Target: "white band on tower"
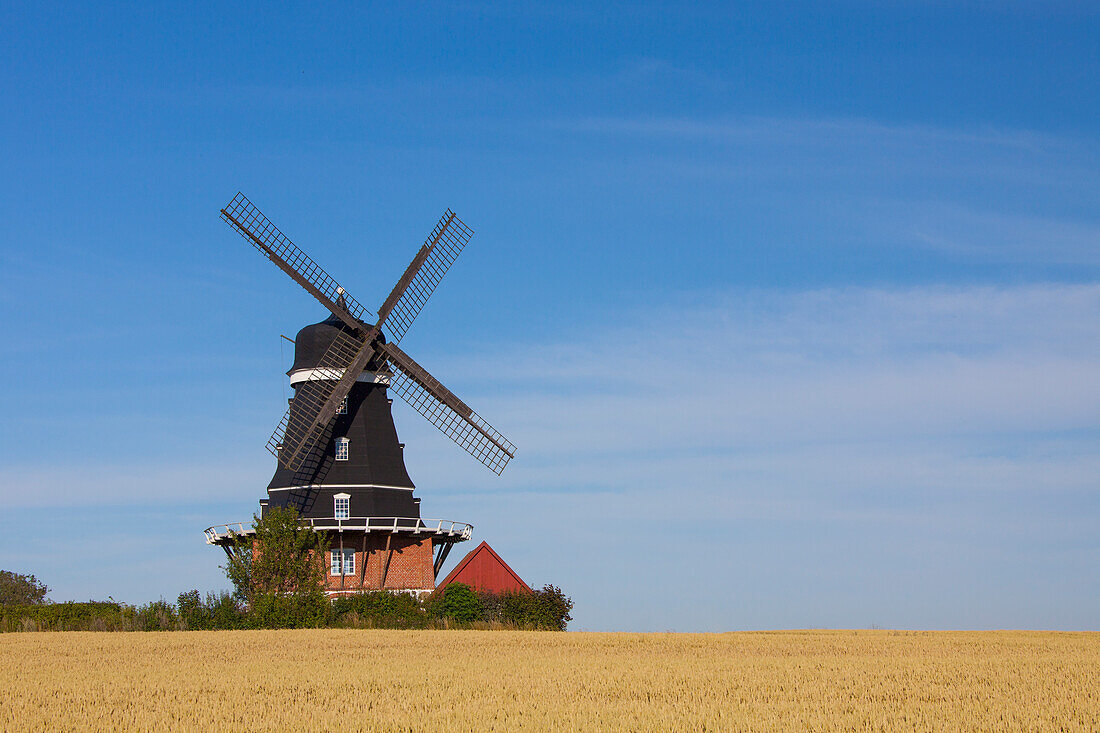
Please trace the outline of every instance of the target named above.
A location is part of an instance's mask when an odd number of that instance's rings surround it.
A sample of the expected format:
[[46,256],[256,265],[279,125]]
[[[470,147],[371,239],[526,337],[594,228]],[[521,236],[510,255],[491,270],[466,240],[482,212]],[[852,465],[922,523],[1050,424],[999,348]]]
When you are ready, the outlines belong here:
[[[343,375],[342,370],[330,368],[297,369],[290,376],[290,385],[294,385],[306,381],[338,381]],[[357,382],[370,383],[389,385],[392,374],[388,372],[381,372],[365,371],[357,377]]]

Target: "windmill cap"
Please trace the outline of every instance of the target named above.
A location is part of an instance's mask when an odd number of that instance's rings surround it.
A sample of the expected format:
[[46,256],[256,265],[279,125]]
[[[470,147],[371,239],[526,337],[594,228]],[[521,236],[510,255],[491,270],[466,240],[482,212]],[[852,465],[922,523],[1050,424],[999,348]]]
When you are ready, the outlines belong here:
[[[350,333],[351,329],[340,319],[336,315],[331,315],[323,321],[303,327],[297,334],[294,340],[295,345],[294,362],[287,374],[289,375],[300,370],[317,368],[320,363],[321,359],[339,333]],[[372,371],[375,367],[369,363],[367,369]],[[385,341],[385,336],[380,334],[380,341]]]

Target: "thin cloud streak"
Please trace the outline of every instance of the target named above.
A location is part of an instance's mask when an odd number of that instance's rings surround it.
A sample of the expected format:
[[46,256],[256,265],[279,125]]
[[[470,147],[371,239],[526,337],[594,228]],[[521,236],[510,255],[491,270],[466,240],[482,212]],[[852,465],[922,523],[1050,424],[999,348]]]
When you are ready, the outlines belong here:
[[[605,492],[671,465],[671,474],[735,462],[762,470],[773,457],[812,456],[814,452],[874,446],[874,454],[916,460],[950,441],[957,451],[1008,450],[1096,430],[1100,407],[1100,284],[975,288],[851,289],[785,293],[761,292],[711,298],[704,306],[659,308],[618,318],[635,323],[573,342],[512,348],[464,361],[428,354],[452,383],[521,446],[520,456],[504,475],[508,487],[543,489],[565,466],[584,466],[585,485]],[[85,505],[130,502],[149,495],[148,486],[184,492],[192,500],[228,496],[251,484],[258,496],[270,467],[259,451],[234,464],[221,457],[217,466],[148,464],[139,460],[92,467],[24,467],[20,482],[5,481],[2,499],[12,506],[40,506],[61,500]],[[394,412],[415,473],[425,487],[448,486],[460,492],[491,483],[448,442],[398,401]],[[485,393],[484,375],[492,375],[496,393]],[[919,473],[913,463],[904,474]]]
[[859,140],[864,144],[892,142],[909,146],[953,144],[990,146],[1036,152],[1083,147],[1083,142],[1064,137],[1036,131],[991,128],[958,129],[916,124],[890,124],[871,119],[851,118],[813,118],[741,116],[721,118],[638,117],[634,118],[600,117],[548,121],[544,123],[551,128],[569,131],[606,134],[624,134],[678,138],[704,139],[734,143],[774,143],[797,144]]
[[1094,203],[1100,192],[1100,146],[1095,139],[1029,130],[890,124],[868,119],[737,116],[712,118],[640,117],[596,117],[545,121],[545,128],[573,138],[599,140],[614,152],[625,180],[671,180],[698,191],[696,207],[704,207],[715,191],[726,191],[740,202],[772,207],[778,195],[800,216],[812,217],[813,227],[836,238],[831,246],[885,250],[905,246],[952,257],[955,262],[1034,263],[1056,266],[1100,264],[1100,224]]
[[[938,608],[918,609],[907,602],[906,583],[946,600],[973,591],[976,574],[1000,578],[1025,561],[1030,571],[1020,578],[1063,602],[1095,609],[1084,597],[1090,586],[1049,588],[1043,577],[1100,555],[1093,529],[1100,518],[1095,479],[1100,473],[1100,285],[1092,284],[954,288],[848,289],[712,297],[706,304],[633,313],[623,327],[567,342],[509,350],[445,367],[463,393],[473,394],[486,373],[506,385],[476,402],[520,447],[519,456],[499,480],[462,463],[445,440],[399,412],[403,440],[428,513],[474,519],[478,535],[502,546],[529,574],[576,588],[584,628],[671,628],[685,613],[671,600],[622,615],[637,592],[626,566],[610,560],[596,568],[589,554],[604,546],[627,548],[643,543],[650,572],[669,571],[687,594],[693,582],[720,584],[692,621],[693,628],[770,627],[851,618],[867,595],[838,595],[835,587],[865,584],[895,570],[874,600],[876,622],[904,626],[1029,625],[1041,617],[1079,628],[1087,613],[1055,614],[990,587],[986,599],[996,613],[944,600]],[[815,595],[816,612],[794,603],[786,612],[774,607],[791,581],[809,588],[829,577],[836,585]],[[682,556],[687,542],[705,555],[694,570],[667,567],[664,558]],[[771,575],[760,577],[736,561],[747,550]],[[554,551],[528,547],[531,532],[550,538]],[[735,620],[722,616],[736,601],[746,608]],[[807,579],[807,564],[831,563]]]
[[[464,361],[426,354],[455,387],[521,447],[503,477],[493,477],[398,401],[394,413],[425,516],[470,521],[531,583],[558,583],[576,597],[579,629],[720,629],[857,623],[856,618],[894,626],[1049,626],[1080,629],[1099,612],[1100,589],[1083,568],[1100,559],[1096,478],[1100,473],[1100,284],[962,288],[848,289],[727,294],[607,318],[620,326],[571,340],[488,352]],[[69,503],[100,513],[147,499],[152,513],[178,495],[195,533],[179,543],[192,578],[217,581],[216,559],[201,544],[202,525],[249,519],[271,467],[259,458],[233,466],[120,466],[84,472],[43,467],[26,475],[22,492],[6,480],[3,498],[19,517]],[[655,573],[669,579],[661,600],[642,590]],[[195,506],[210,501],[212,514],[200,523]],[[938,604],[913,605],[915,589]],[[687,552],[695,559],[689,569],[676,562]],[[1058,580],[1069,571],[1081,579],[1073,584]],[[690,614],[679,599],[691,597]]]

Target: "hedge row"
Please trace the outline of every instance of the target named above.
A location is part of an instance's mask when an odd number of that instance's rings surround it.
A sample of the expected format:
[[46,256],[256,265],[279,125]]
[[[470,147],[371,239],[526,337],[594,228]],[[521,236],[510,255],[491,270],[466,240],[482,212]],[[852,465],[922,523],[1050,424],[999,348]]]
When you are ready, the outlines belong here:
[[263,596],[246,610],[230,593],[209,593],[203,598],[196,589],[179,595],[176,605],[161,600],[137,607],[113,602],[64,603],[18,606],[0,606],[0,632],[29,631],[130,631],[345,627],[409,629],[471,627],[565,630],[573,602],[553,585],[533,593],[479,594],[462,584],[454,584],[421,599],[410,593],[371,592],[329,600],[321,596]]
[[115,631],[166,630],[178,627],[178,618],[173,607],[161,600],[144,606],[136,607],[110,602],[72,602],[22,606],[0,606],[0,631]]
[[542,630],[565,630],[574,603],[557,588],[549,585],[532,593],[477,593],[462,583],[456,583],[421,600],[408,593],[395,594],[381,591],[358,594],[337,599],[332,603],[338,625],[395,628],[423,628],[460,626],[491,627]]

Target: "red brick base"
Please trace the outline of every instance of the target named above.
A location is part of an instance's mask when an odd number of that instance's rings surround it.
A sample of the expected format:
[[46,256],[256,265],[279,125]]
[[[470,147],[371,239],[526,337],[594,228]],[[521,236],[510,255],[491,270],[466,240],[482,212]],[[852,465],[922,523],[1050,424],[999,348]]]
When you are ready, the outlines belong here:
[[333,576],[330,572],[330,557],[326,554],[323,560],[327,592],[332,595],[382,589],[395,590],[433,590],[435,586],[432,545],[432,538],[418,538],[410,535],[352,532],[330,533],[331,550],[350,549],[355,551],[355,574]]

